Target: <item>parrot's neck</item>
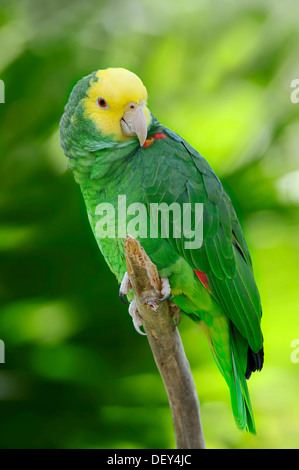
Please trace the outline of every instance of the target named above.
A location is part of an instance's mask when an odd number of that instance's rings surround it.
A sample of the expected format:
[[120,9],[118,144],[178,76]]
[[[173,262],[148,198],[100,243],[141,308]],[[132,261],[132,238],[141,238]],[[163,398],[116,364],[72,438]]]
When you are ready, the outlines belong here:
[[[115,182],[115,173],[119,173],[120,167],[125,173],[129,166],[128,164],[141,150],[137,137],[130,140],[122,142],[108,141],[99,141],[93,151],[85,149],[80,152],[77,156],[69,158],[68,168],[73,171],[76,182],[80,185],[82,189],[94,184],[96,180],[98,188],[103,183],[106,185],[109,181],[109,175],[113,174],[113,179]],[[151,123],[148,129],[148,138],[153,134],[160,125],[156,118],[152,115]]]

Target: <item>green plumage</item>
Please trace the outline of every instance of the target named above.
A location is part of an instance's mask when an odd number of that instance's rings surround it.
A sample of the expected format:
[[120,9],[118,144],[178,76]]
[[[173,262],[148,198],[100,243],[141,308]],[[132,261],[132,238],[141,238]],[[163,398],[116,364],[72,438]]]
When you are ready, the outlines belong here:
[[[202,322],[207,332],[212,352],[220,371],[229,386],[233,412],[237,425],[240,429],[255,432],[254,420],[246,380],[254,370],[261,370],[263,362],[263,339],[260,326],[261,316],[261,306],[259,294],[254,279],[250,255],[237,217],[229,197],[218,178],[205,159],[183,139],[153,119],[146,139],[163,134],[163,138],[154,138],[152,144],[141,148],[136,137],[121,143],[103,137],[92,122],[85,119],[81,102],[91,81],[96,79],[93,74],[77,84],[73,91],[61,122],[61,142],[76,180],[80,185],[86,205],[90,223],[100,249],[110,268],[120,283],[126,271],[122,237],[108,238],[98,238],[95,227],[100,218],[95,212],[99,203],[108,202],[117,207],[118,195],[126,195],[127,205],[137,202],[145,204],[150,219],[150,204],[165,202],[169,204],[176,202],[182,207],[184,203],[203,203],[203,246],[198,249],[185,249],[186,237],[174,238],[170,227],[168,238],[150,238],[148,234],[139,240],[152,261],[157,265],[160,276],[168,276],[174,302],[195,321]],[[208,284],[208,289],[199,279],[194,271],[205,273]]]

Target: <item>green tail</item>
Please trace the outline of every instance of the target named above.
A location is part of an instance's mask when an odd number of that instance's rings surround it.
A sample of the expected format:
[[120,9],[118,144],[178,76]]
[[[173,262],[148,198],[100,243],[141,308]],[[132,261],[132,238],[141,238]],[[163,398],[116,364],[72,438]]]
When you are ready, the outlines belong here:
[[248,343],[230,321],[225,316],[219,317],[214,318],[212,325],[209,327],[210,337],[210,346],[214,356],[216,363],[226,382],[229,387],[231,400],[232,409],[235,421],[238,428],[243,431],[247,430],[252,433],[256,434],[253,412],[251,405],[247,383],[245,376],[247,365],[247,359]]
[[231,345],[232,367],[232,371],[230,383],[228,383],[230,390],[232,409],[237,427],[242,431],[247,430],[256,435],[256,430],[250,398],[245,375],[247,360],[247,352],[243,345],[244,341],[243,339],[235,328],[231,328]]

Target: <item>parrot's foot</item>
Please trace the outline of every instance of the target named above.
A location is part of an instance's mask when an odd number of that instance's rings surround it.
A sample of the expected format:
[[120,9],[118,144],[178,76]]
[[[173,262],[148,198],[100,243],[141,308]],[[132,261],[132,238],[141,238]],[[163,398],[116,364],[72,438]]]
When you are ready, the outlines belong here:
[[169,307],[173,320],[176,320],[175,323],[176,328],[180,323],[181,321],[181,313],[180,309],[174,302],[170,301],[169,302]]
[[129,303],[124,297],[124,295],[127,295],[132,287],[128,274],[126,272],[121,283],[120,289],[119,292],[119,296],[122,301],[123,302],[127,304],[129,304]]
[[142,335],[146,335],[140,328],[140,326],[143,326],[142,319],[137,308],[136,302],[134,298],[133,300],[129,306],[129,314],[131,315],[135,329],[138,333]]
[[160,299],[156,299],[159,301],[164,301],[168,299],[169,299],[171,293],[171,289],[169,281],[167,277],[161,277],[161,285],[162,283],[161,295],[164,296]]
[[167,300],[168,300],[170,312],[171,312],[172,318],[177,321],[175,321],[175,325],[177,326],[180,324],[181,318],[180,308],[173,302],[169,300],[171,293],[171,289],[169,281],[170,280],[166,277],[161,277],[161,281],[162,287],[161,292],[162,298],[157,300],[161,302]]
[[[157,301],[161,302],[167,300],[168,300],[169,306],[170,311],[172,317],[175,322],[175,326],[178,326],[181,320],[180,308],[173,302],[169,300],[171,290],[169,281],[167,277],[161,277],[161,283],[162,287],[161,292],[162,298],[158,299],[154,299],[155,303]],[[141,316],[139,313],[136,303],[135,298],[129,305],[129,313],[132,318],[134,327],[137,332],[142,335],[147,335],[139,328],[143,325]],[[124,303],[128,303],[124,297],[124,295],[127,295],[132,288],[132,286],[128,274],[126,272],[121,283],[119,294],[120,298]]]

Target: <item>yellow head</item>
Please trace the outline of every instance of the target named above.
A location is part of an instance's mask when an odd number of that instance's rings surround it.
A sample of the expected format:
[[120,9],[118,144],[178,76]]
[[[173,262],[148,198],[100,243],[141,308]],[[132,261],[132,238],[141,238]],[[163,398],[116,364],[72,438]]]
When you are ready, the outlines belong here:
[[82,99],[84,110],[84,117],[89,120],[92,120],[96,127],[104,137],[108,137],[115,141],[123,141],[137,135],[142,146],[146,139],[147,129],[151,122],[151,114],[147,107],[147,92],[141,80],[133,73],[123,68],[107,68],[109,69],[99,70],[96,74],[97,81],[92,81],[90,86],[86,92],[86,97]]

